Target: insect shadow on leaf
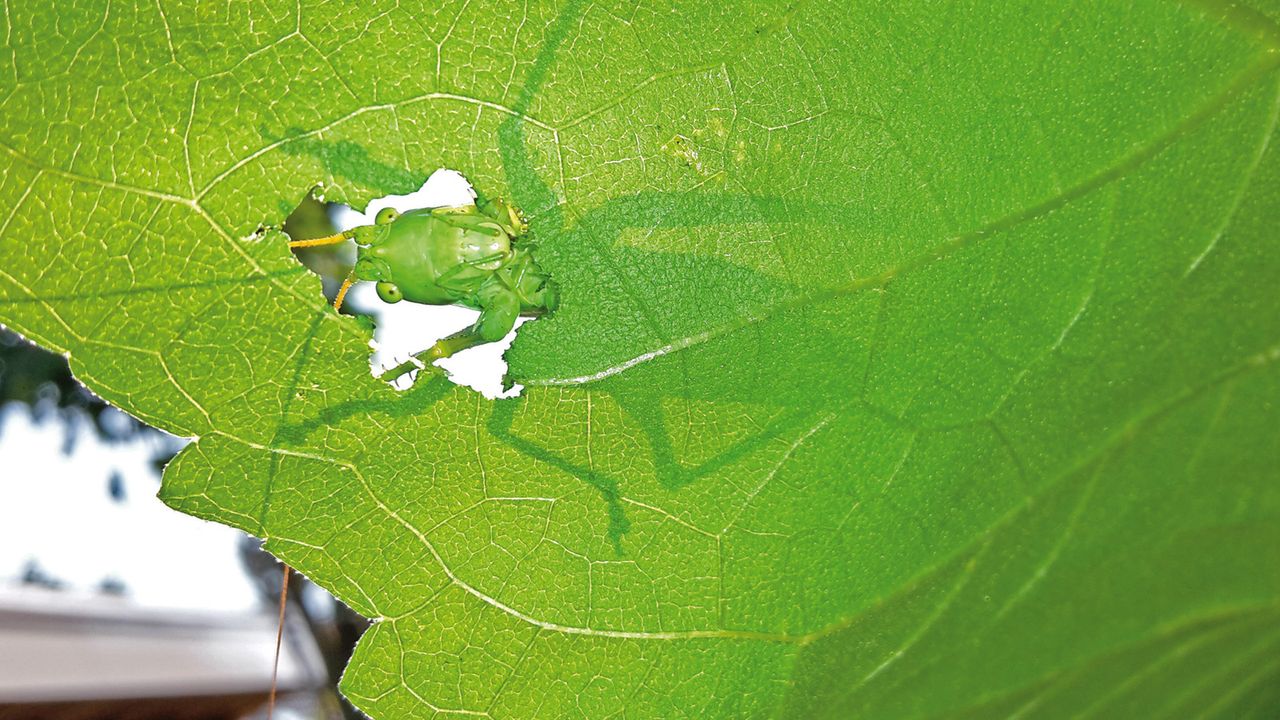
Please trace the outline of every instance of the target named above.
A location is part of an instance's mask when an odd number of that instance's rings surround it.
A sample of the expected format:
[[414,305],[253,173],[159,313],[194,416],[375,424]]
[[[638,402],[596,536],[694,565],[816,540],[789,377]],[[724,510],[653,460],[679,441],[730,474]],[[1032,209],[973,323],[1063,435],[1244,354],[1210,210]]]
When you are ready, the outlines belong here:
[[[565,206],[541,178],[529,160],[524,132],[526,114],[555,60],[556,52],[575,26],[586,2],[569,2],[551,27],[509,116],[498,128],[499,151],[513,199],[528,211],[545,253],[564,247],[588,250],[594,267],[615,277],[642,313],[648,314],[628,275],[634,268],[651,276],[676,278],[694,262],[700,266],[699,277],[719,278],[729,292],[800,308],[806,296],[797,288],[715,257],[647,251],[618,245],[618,239],[626,229],[693,228],[745,222],[811,221],[819,227],[851,210],[849,203],[833,203],[815,199],[800,207],[775,197],[719,192],[642,192],[612,198],[576,217],[572,228],[567,227]],[[643,429],[659,481],[673,491],[726,467],[776,437],[802,433],[830,408],[813,406],[815,395],[807,369],[798,368],[793,376],[754,377],[744,383],[743,368],[732,368],[717,378],[704,378],[669,389],[670,396],[716,400],[733,399],[784,406],[784,411],[763,428],[692,468],[678,461],[667,428],[666,412],[653,388],[668,386],[634,368],[591,384],[591,391],[607,393]],[[498,403],[488,430],[518,450],[574,475],[599,491],[609,507],[611,538],[620,552],[620,538],[629,526],[620,510],[618,482],[513,434],[510,403]],[[836,387],[819,395],[834,405],[847,405],[858,394]],[[650,316],[647,323],[656,336],[663,336],[662,323]],[[674,283],[657,282],[662,287],[676,287]],[[837,383],[851,382],[851,378],[836,378]]]
[[362,144],[349,140],[326,141],[309,134],[301,128],[289,127],[280,136],[272,133],[264,126],[259,128],[260,135],[269,142],[278,143],[280,151],[288,155],[305,155],[317,159],[328,175],[346,178],[362,186],[376,189],[383,195],[407,194],[418,189],[427,173],[410,171],[375,159]]
[[[390,231],[408,215],[380,217],[375,224],[327,237],[293,243],[297,248],[355,240],[362,248],[363,269],[358,260],[350,278],[378,281],[383,300],[410,299],[395,271],[420,267],[395,255],[389,268],[374,249],[442,233],[465,235],[488,223],[499,228],[513,248],[532,239],[542,253],[569,247],[590,252],[594,269],[617,279],[658,338],[664,333],[660,322],[646,308],[631,279],[630,271],[675,277],[697,262],[701,276],[721,278],[732,294],[767,299],[772,307],[801,307],[808,299],[799,288],[715,257],[658,252],[618,246],[617,240],[626,229],[695,228],[747,222],[811,222],[821,227],[851,207],[814,198],[801,206],[775,197],[721,192],[642,192],[611,198],[584,213],[576,213],[571,228],[566,217],[567,208],[539,175],[528,157],[524,126],[527,112],[586,3],[571,0],[552,24],[508,117],[498,127],[498,149],[513,204],[479,198],[473,208],[424,210],[416,220],[390,242]],[[667,412],[642,368],[637,368],[591,383],[590,392],[608,393],[644,433],[658,478],[664,487],[675,491],[728,466],[775,438],[803,432],[816,418],[856,396],[846,386],[853,378],[834,378],[831,391],[818,394],[831,404],[815,407],[812,379],[804,368],[767,377],[744,377],[751,368],[730,368],[715,378],[699,378],[665,390],[671,397],[717,401],[736,400],[784,407],[765,427],[691,468],[680,462],[668,431]],[[292,129],[280,136],[282,152],[317,157],[328,172],[376,188],[390,190],[416,189],[419,175],[375,160],[365,148],[351,141],[329,142]],[[608,506],[610,537],[619,553],[628,527],[618,480],[580,465],[516,434],[512,403],[497,402],[488,428],[493,436],[521,452],[571,474],[599,492]],[[476,293],[497,257],[479,254],[463,263],[420,270],[432,282],[441,280],[447,285],[465,275],[465,287],[419,294],[420,301],[458,303],[458,293]],[[494,327],[503,328],[519,314],[542,315],[558,304],[559,294],[530,254],[524,272],[533,271],[535,300],[517,304],[507,297],[493,304]],[[432,384],[402,399],[404,407],[372,407],[368,400],[328,409],[319,417],[287,427],[287,436],[296,440],[320,425],[351,413],[382,410],[393,414],[439,398],[449,385]],[[496,329],[485,330],[482,322],[425,350],[419,355],[433,361],[498,336]],[[416,358],[385,373],[388,379],[426,366]],[[480,240],[504,242],[491,225]],[[532,225],[526,240],[524,216],[515,206],[526,211]],[[471,306],[486,312],[478,297]]]

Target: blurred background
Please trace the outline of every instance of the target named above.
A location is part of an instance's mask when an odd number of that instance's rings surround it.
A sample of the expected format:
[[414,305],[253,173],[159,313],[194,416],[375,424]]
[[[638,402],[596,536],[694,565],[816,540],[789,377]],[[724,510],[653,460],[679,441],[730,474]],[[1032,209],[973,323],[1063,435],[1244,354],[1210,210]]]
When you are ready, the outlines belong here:
[[[186,443],[105,404],[73,378],[63,357],[43,350],[0,327],[0,719],[262,718],[272,679],[283,566],[242,532],[174,512],[157,500],[161,469]],[[297,573],[291,573],[275,717],[333,720],[363,717],[336,693],[336,683],[367,621]],[[343,312],[374,316],[377,324],[370,371],[392,366],[441,337],[474,323],[476,312],[462,308],[380,303],[368,282],[350,292]],[[410,208],[469,203],[474,196],[462,175],[441,169],[414,194],[382,198],[369,204],[364,214],[308,195],[289,215],[283,227],[295,239],[318,237],[370,222],[381,207]],[[493,397],[500,396],[504,353],[515,333],[503,342],[477,348],[441,363],[454,381]],[[321,276],[330,299],[354,262],[354,247],[342,245],[301,249],[297,257]]]

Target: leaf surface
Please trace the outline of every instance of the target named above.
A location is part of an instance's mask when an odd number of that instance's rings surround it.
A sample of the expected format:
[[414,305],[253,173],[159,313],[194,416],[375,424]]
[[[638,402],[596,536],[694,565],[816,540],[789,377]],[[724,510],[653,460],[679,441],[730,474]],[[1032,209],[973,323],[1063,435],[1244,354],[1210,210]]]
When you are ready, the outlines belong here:
[[[265,537],[268,549],[377,622],[362,640],[342,689],[375,718],[484,713],[491,717],[1264,717],[1280,703],[1280,430],[1279,149],[1273,141],[1280,111],[1280,12],[1211,1],[984,4],[846,3],[509,4],[471,0],[418,9],[353,3],[113,4],[8,7],[0,69],[0,321],[69,356],[76,375],[101,396],[162,429],[199,438],[166,469],[162,495],[172,507]],[[561,310],[524,328],[507,358],[524,395],[495,403],[437,378],[400,394],[368,376],[368,325],[333,313],[278,231],[268,231],[315,182],[351,203],[411,190],[440,165],[460,170],[483,192],[510,197],[529,214],[540,257],[564,291]]]

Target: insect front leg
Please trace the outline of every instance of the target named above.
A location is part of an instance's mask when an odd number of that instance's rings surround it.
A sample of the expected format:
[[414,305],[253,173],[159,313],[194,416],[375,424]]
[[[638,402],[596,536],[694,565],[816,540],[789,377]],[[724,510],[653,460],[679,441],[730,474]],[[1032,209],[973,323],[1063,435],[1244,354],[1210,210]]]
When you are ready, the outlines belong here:
[[517,237],[524,234],[528,227],[527,222],[521,210],[500,198],[477,198],[477,209],[483,214],[501,223],[512,237]]
[[474,328],[481,338],[481,342],[495,342],[501,340],[513,329],[521,311],[521,303],[518,295],[494,277],[479,290],[478,299],[482,310]]

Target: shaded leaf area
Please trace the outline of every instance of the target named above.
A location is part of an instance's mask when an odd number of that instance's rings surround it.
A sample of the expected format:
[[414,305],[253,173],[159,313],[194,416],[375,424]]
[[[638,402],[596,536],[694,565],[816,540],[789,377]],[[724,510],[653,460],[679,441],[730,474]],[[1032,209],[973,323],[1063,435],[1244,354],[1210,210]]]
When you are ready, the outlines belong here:
[[[167,468],[162,495],[173,507],[263,536],[269,549],[375,621],[342,681],[345,693],[376,718],[475,712],[493,717],[892,717],[1267,716],[1279,702],[1280,538],[1277,207],[1280,38],[1273,12],[1211,2],[936,7],[933,3],[685,3],[675,6],[531,3],[517,10],[477,0],[422,9],[246,4],[211,10],[86,5],[52,23],[36,10],[12,10],[0,63],[4,97],[0,320],[49,348],[69,352],[75,374],[108,400],[167,430],[200,437]],[[528,212],[540,260],[564,289],[559,311],[524,328],[507,358],[524,395],[495,403],[436,378],[399,394],[368,376],[368,323],[334,314],[273,225],[318,181],[331,199],[355,202],[413,187],[439,165],[461,170],[484,193],[508,196]]]

